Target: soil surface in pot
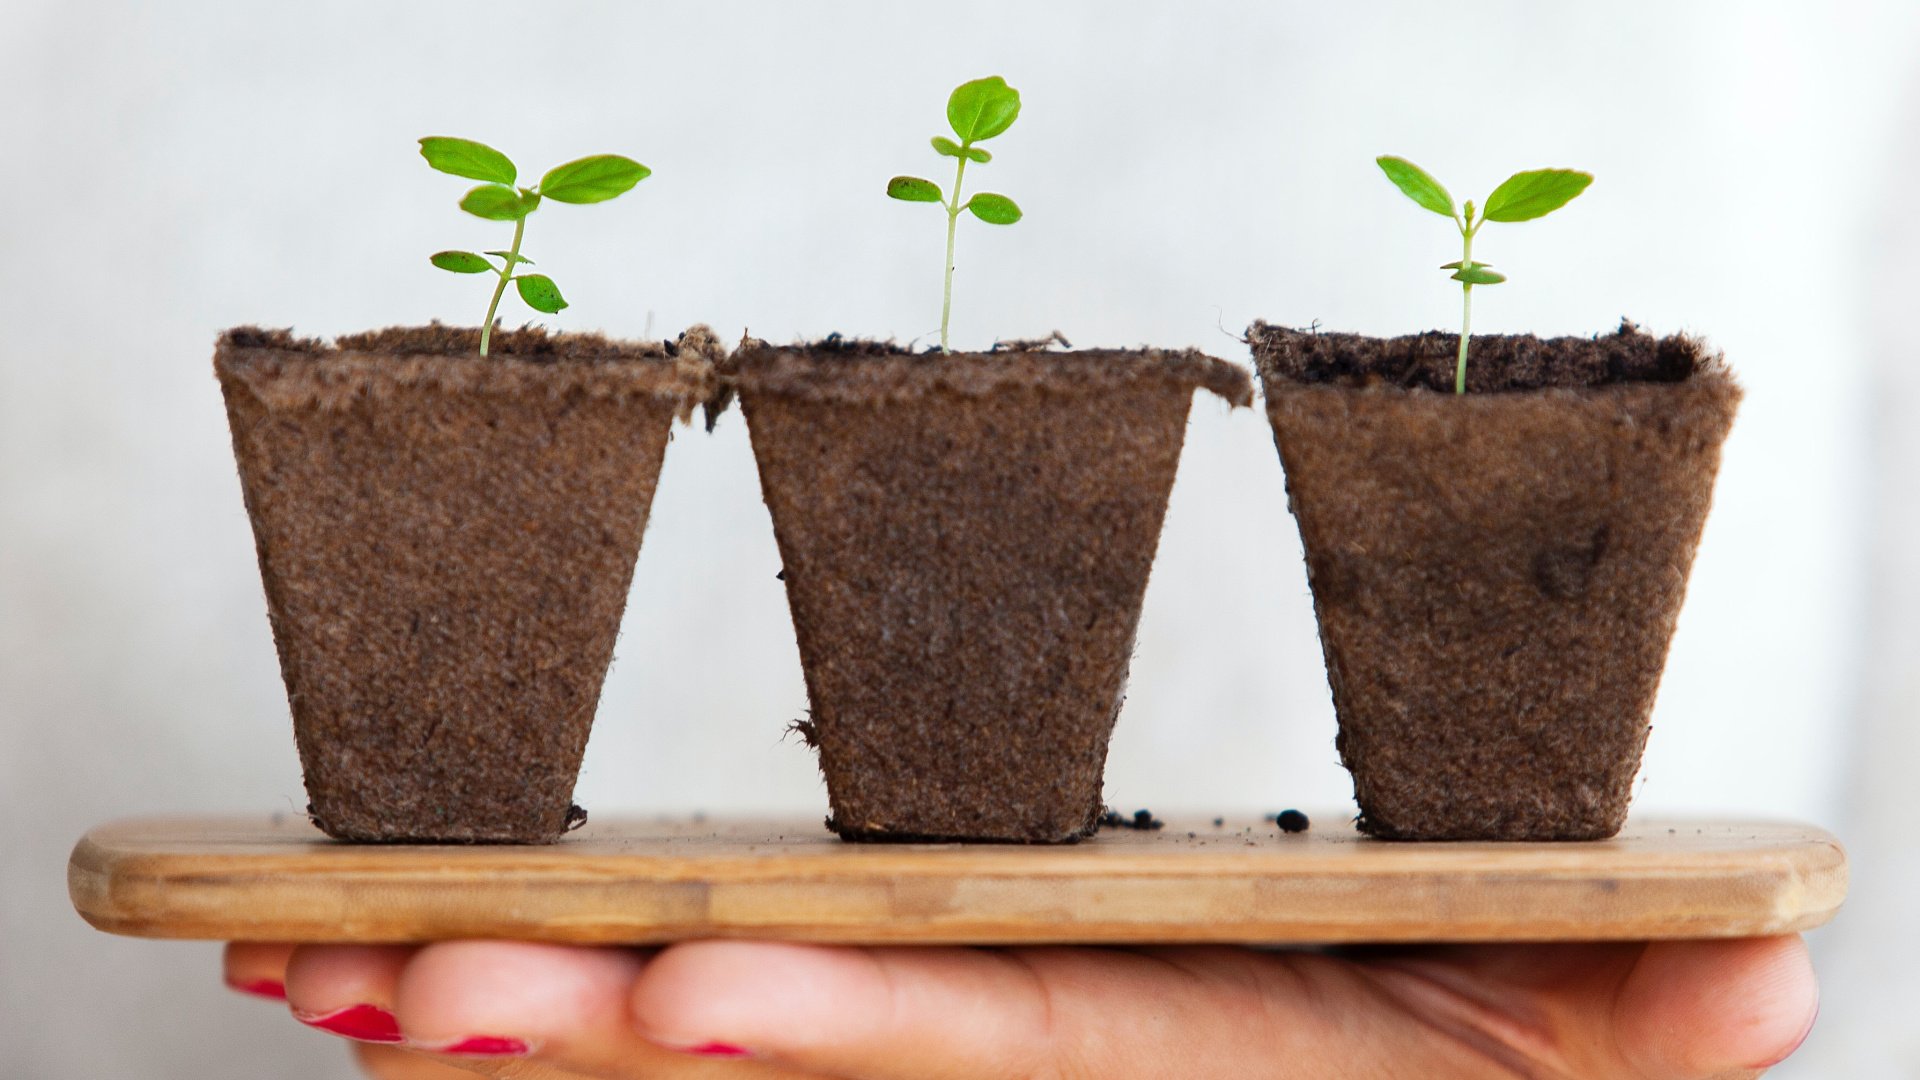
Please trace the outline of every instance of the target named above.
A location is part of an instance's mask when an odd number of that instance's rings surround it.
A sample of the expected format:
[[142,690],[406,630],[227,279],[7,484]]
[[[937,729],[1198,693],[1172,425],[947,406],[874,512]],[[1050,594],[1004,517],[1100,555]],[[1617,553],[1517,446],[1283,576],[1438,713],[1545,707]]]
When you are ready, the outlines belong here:
[[1241,369],[1194,352],[1112,351],[913,354],[888,345],[836,341],[791,349],[749,343],[732,360],[776,534],[810,700],[810,718],[798,726],[818,752],[832,807],[831,827],[848,840],[1066,842],[1092,835],[1102,817],[1102,773],[1194,389],[1203,387],[1239,404],[1251,402],[1250,381]]
[[703,327],[673,345],[622,343],[591,335],[509,331],[494,334],[491,356],[477,355],[478,330],[435,326],[350,335],[329,346],[281,332],[242,327],[222,335],[215,354],[314,819],[331,836],[361,841],[550,842],[585,816],[570,799],[630,583],[671,421],[712,392],[718,345]]
[[1390,339],[1299,331],[1258,323],[1249,331],[1303,544],[1340,728],[1338,748],[1355,781],[1363,832],[1403,839],[1589,839],[1614,835],[1624,821],[1669,643],[1740,391],[1723,364],[1690,337],[1655,339],[1629,326],[1597,338],[1474,337],[1465,397],[1451,393],[1458,337],[1440,332]]

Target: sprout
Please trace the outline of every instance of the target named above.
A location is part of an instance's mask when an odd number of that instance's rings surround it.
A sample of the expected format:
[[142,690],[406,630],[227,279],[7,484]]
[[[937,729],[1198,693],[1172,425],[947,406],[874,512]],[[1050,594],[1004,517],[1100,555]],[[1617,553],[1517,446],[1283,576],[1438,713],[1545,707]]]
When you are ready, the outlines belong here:
[[1506,280],[1505,276],[1490,269],[1490,264],[1472,260],[1472,242],[1480,227],[1488,221],[1516,222],[1539,218],[1558,209],[1583,192],[1594,179],[1589,173],[1562,169],[1547,169],[1518,172],[1499,185],[1487,199],[1478,221],[1474,201],[1466,201],[1463,213],[1456,210],[1451,196],[1437,180],[1408,160],[1384,155],[1375,160],[1384,173],[1408,198],[1424,208],[1453,220],[1463,239],[1462,259],[1442,265],[1442,269],[1452,270],[1451,279],[1463,283],[1463,317],[1459,343],[1455,388],[1457,394],[1464,394],[1471,314],[1471,291],[1474,286],[1498,284]]
[[508,282],[513,282],[522,300],[537,311],[553,314],[569,306],[551,278],[543,274],[516,272],[517,268],[533,262],[520,254],[526,218],[546,199],[578,204],[603,202],[621,195],[651,174],[648,167],[619,155],[595,155],[549,169],[535,188],[515,187],[517,168],[504,154],[481,143],[456,138],[428,137],[419,140],[421,154],[434,169],[453,175],[486,182],[468,192],[458,204],[466,212],[488,220],[515,222],[510,248],[483,253],[501,260],[498,268],[480,253],[458,250],[441,251],[429,257],[434,266],[459,274],[495,273],[498,278],[482,326],[479,354],[487,355],[496,312]]
[[958,144],[942,135],[931,138],[932,147],[941,155],[957,159],[952,196],[946,199],[937,183],[916,177],[896,176],[887,185],[887,196],[904,201],[941,203],[947,214],[946,264],[940,335],[941,351],[950,353],[949,338],[955,236],[958,217],[965,210],[989,224],[1008,225],[1021,220],[1022,212],[1012,200],[1003,195],[981,191],[962,204],[961,187],[967,162],[988,163],[992,154],[974,144],[1005,132],[1019,115],[1020,95],[998,75],[965,83],[952,92],[946,109],[950,127],[961,140]]

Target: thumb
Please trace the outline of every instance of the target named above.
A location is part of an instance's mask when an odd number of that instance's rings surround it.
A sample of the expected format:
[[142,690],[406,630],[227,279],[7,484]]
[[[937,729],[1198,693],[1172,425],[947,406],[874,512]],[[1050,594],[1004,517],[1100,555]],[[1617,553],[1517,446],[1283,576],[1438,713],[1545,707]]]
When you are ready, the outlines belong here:
[[1656,943],[1648,946],[1617,994],[1614,1013],[1624,1053],[1645,1075],[1655,1078],[1757,1074],[1790,1056],[1808,1036],[1818,1012],[1818,989],[1806,947],[1798,936],[1750,940]]

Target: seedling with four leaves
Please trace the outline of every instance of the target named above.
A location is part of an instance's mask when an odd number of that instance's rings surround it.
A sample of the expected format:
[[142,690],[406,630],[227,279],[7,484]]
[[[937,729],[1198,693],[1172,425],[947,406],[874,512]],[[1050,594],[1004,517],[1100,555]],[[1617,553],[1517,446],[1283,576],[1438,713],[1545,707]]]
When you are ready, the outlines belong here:
[[1459,342],[1455,384],[1456,394],[1464,394],[1471,314],[1471,291],[1474,286],[1498,284],[1507,279],[1488,265],[1472,258],[1472,239],[1487,221],[1517,222],[1539,218],[1558,209],[1583,192],[1594,178],[1588,173],[1562,169],[1529,170],[1514,174],[1496,188],[1487,199],[1477,221],[1475,203],[1470,200],[1458,211],[1450,194],[1436,179],[1409,161],[1395,156],[1381,156],[1375,160],[1384,173],[1408,198],[1424,208],[1454,220],[1464,242],[1461,259],[1441,266],[1452,271],[1451,279],[1463,283],[1463,318]]
[[[504,154],[484,144],[459,138],[426,137],[419,140],[421,154],[434,170],[485,182],[467,193],[458,204],[463,210],[483,219],[516,223],[510,248],[481,253],[459,250],[441,251],[429,257],[434,266],[463,275],[492,272],[498,277],[482,326],[479,354],[487,355],[497,309],[509,281],[514,284],[522,300],[537,311],[553,314],[569,306],[551,278],[543,274],[516,272],[533,261],[520,254],[526,219],[545,199],[577,204],[604,202],[621,195],[651,174],[646,166],[620,155],[594,155],[556,166],[543,176],[536,187],[516,187],[517,167]],[[501,260],[497,268],[486,256]]]
[[947,107],[947,117],[959,144],[944,136],[932,137],[932,147],[940,154],[958,160],[950,199],[932,180],[898,175],[887,183],[887,196],[904,201],[941,203],[947,214],[946,263],[940,335],[941,351],[950,353],[949,330],[953,280],[955,235],[958,217],[965,211],[990,224],[1010,225],[1023,217],[1017,205],[1004,195],[981,191],[962,203],[961,186],[968,162],[989,163],[992,154],[974,144],[1004,133],[1019,115],[1020,95],[998,75],[966,82],[952,92]]

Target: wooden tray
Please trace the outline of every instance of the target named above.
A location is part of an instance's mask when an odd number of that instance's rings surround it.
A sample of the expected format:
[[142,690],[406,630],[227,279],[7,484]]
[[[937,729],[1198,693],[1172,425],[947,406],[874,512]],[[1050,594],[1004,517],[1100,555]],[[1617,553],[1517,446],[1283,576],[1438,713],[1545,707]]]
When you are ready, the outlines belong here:
[[1848,866],[1840,843],[1817,827],[1775,823],[1638,821],[1613,841],[1562,844],[1404,844],[1361,839],[1340,819],[1322,814],[1308,833],[1287,835],[1255,817],[1172,819],[1159,831],[1105,830],[1094,840],[1068,847],[845,844],[811,821],[599,820],[549,847],[360,846],[330,842],[297,815],[129,820],[96,828],[77,844],[69,864],[69,890],[78,912],[100,930],[143,937],[397,943],[488,936],[582,943],[657,943],[691,938],[740,937],[850,943],[1255,943],[1653,939],[1746,936],[1806,930],[1830,920],[1845,896]]

